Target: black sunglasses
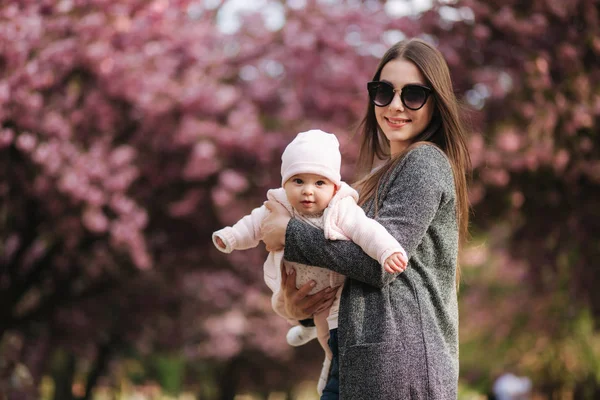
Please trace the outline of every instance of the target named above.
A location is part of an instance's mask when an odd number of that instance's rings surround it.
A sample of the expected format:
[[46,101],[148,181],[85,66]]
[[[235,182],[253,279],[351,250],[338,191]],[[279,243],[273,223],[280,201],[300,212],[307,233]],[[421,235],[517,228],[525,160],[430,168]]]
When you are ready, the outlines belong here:
[[395,89],[390,83],[383,81],[370,81],[367,85],[370,101],[375,105],[381,107],[389,105],[393,100],[396,91],[400,91],[400,98],[404,106],[409,109],[414,111],[418,110],[424,106],[432,90],[432,89],[426,86],[417,84],[410,84],[406,85],[400,89]]

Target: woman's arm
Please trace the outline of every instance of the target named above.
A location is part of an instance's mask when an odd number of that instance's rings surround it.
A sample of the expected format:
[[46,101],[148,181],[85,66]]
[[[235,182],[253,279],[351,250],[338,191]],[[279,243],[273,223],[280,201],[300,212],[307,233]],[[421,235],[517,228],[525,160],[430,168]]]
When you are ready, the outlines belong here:
[[[389,190],[384,190],[385,198],[378,212],[376,220],[384,226],[401,244],[410,258],[422,240],[442,201],[447,201],[454,197],[452,172],[448,159],[436,148],[429,145],[422,145],[409,152],[396,168],[390,177]],[[349,277],[377,287],[382,287],[390,283],[398,275],[386,273],[379,262],[366,255],[359,246],[350,241],[328,241],[322,231],[296,219],[291,219],[287,225],[284,258],[291,261],[327,268]]]

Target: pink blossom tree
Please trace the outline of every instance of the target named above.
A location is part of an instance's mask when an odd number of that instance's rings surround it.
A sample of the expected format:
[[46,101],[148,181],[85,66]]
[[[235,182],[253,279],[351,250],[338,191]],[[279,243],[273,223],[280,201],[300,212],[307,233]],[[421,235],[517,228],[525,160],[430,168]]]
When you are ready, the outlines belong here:
[[[523,265],[537,294],[566,288],[574,305],[591,308],[595,318],[600,308],[594,262],[598,255],[597,203],[599,158],[595,137],[599,121],[599,5],[592,0],[519,2],[472,0],[438,3],[418,16],[394,18],[384,11],[384,2],[340,2],[334,6],[311,0],[301,6],[279,3],[286,23],[279,29],[267,29],[260,10],[246,15],[238,32],[223,34],[214,21],[222,6],[188,0],[55,1],[0,2],[1,73],[0,78],[0,192],[2,197],[0,305],[0,337],[13,363],[27,365],[34,383],[49,372],[48,361],[58,348],[70,355],[57,383],[57,398],[73,397],[72,384],[76,370],[83,370],[87,383],[80,396],[85,398],[127,348],[146,355],[156,351],[180,351],[188,360],[210,360],[236,379],[225,389],[251,385],[242,373],[259,365],[266,370],[265,388],[291,384],[277,368],[315,378],[320,360],[302,362],[284,342],[286,323],[272,313],[260,268],[266,253],[262,248],[224,256],[212,247],[211,232],[233,222],[263,202],[266,190],[278,185],[280,152],[297,131],[317,127],[336,133],[342,142],[345,180],[352,181],[357,141],[352,135],[367,102],[365,86],[385,49],[400,37],[422,35],[436,43],[448,59],[459,96],[474,109],[471,116],[475,130],[470,139],[476,177],[471,192],[475,229],[497,235],[492,228],[502,226],[510,255]],[[467,281],[462,293],[465,298],[478,293]],[[567,325],[556,325],[557,336]]]
[[[310,3],[302,9],[288,9],[286,29],[275,31],[266,30],[258,15],[250,16],[236,35],[222,35],[215,25],[215,10],[190,1],[101,1],[27,2],[2,4],[0,11],[4,66],[0,86],[3,216],[3,266],[0,277],[0,328],[9,346],[15,338],[15,361],[24,360],[37,383],[56,348],[68,351],[66,366],[56,377],[56,398],[68,398],[79,360],[87,360],[87,385],[81,396],[87,398],[114,358],[129,346],[146,353],[161,349],[182,349],[189,359],[235,360],[245,352],[258,352],[274,362],[288,359],[291,351],[284,341],[287,324],[272,313],[261,270],[264,249],[225,257],[213,250],[209,235],[218,227],[231,223],[263,201],[266,190],[278,182],[279,159],[283,146],[300,130],[317,125],[345,137],[362,109],[363,72],[372,69],[375,59],[343,41],[349,30],[339,20],[364,26],[370,16],[384,19],[381,9],[366,15],[356,6],[333,10]],[[380,37],[373,30],[364,40],[373,43]]]
[[593,372],[600,354],[594,350],[598,339],[594,328],[600,315],[600,297],[595,289],[599,276],[595,266],[600,255],[598,201],[600,193],[600,150],[596,141],[600,118],[600,4],[590,0],[572,1],[497,2],[468,0],[442,6],[432,17],[445,16],[430,33],[439,38],[442,50],[446,52],[460,89],[471,103],[482,110],[473,119],[476,128],[470,139],[476,178],[470,192],[474,208],[474,232],[484,232],[494,252],[486,267],[496,273],[463,285],[462,297],[467,302],[462,309],[465,322],[464,348],[467,336],[481,340],[479,350],[498,348],[497,357],[490,356],[491,365],[481,377],[482,360],[463,361],[464,378],[486,382],[504,368],[518,368],[532,377],[538,389],[550,398],[565,390],[571,390],[576,398],[596,398],[600,392],[598,381]]

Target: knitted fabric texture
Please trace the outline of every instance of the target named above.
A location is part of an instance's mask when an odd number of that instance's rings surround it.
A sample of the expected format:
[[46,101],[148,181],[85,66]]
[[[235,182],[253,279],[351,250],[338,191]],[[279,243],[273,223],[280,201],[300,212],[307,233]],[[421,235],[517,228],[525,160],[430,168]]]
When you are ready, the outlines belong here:
[[341,164],[341,155],[339,149],[339,143],[335,135],[316,129],[299,133],[293,141],[287,146],[282,155],[281,175],[282,177],[282,187],[293,175],[304,173],[309,173],[323,176],[331,181],[338,187],[341,185],[341,176],[340,172]]

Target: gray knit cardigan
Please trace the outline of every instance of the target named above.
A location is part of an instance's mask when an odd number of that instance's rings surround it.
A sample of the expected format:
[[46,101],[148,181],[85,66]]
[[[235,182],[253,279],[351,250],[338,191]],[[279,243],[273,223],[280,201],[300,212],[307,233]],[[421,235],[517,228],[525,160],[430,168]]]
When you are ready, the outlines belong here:
[[[408,253],[409,261],[407,270],[401,274],[388,274],[378,262],[364,253],[358,245],[348,241],[330,241],[325,239],[322,231],[296,219],[291,219],[287,227],[284,257],[291,261],[328,268],[348,277],[342,293],[339,316],[340,398],[344,400],[391,399],[456,399],[458,380],[458,310],[455,280],[458,248],[458,234],[455,190],[451,166],[443,152],[433,145],[423,144],[408,152],[392,171],[388,180],[379,187],[379,204],[376,218],[400,243]],[[374,201],[363,206],[368,216],[374,217]]]

